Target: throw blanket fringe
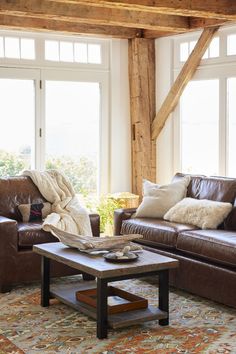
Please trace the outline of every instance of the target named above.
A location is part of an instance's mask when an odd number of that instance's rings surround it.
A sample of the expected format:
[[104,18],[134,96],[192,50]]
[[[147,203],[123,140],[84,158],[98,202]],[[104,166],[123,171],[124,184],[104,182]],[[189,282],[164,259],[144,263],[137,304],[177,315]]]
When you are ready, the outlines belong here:
[[42,226],[43,230],[53,233],[53,228],[77,235],[92,236],[91,226],[88,212],[85,208],[81,206],[76,195],[72,185],[66,176],[56,170],[49,170],[42,172],[35,170],[25,170],[22,175],[30,177],[45,199],[52,204],[52,212],[45,220]]

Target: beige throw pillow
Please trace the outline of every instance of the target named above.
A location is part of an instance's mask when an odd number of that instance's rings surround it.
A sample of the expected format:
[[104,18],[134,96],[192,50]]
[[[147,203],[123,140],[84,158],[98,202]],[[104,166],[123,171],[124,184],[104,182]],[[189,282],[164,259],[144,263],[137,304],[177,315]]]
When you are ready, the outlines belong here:
[[164,215],[164,219],[172,222],[176,222],[193,225],[197,226],[202,229],[216,229],[218,225],[222,223],[232,209],[232,205],[230,203],[218,202],[204,199],[200,200],[195,199],[191,198],[185,198],[174,206]]
[[187,190],[188,185],[190,181],[190,177],[186,176],[179,181],[166,185],[158,185],[148,181],[144,179],[143,186],[143,192],[144,196],[142,202],[135,213],[134,217],[143,217],[158,218],[162,218],[166,212],[182,199],[186,196]]

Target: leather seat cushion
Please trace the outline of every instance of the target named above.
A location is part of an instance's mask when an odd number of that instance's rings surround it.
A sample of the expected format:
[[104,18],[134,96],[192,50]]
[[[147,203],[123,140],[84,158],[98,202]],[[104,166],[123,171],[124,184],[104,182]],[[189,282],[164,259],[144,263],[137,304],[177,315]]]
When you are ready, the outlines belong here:
[[193,231],[185,231],[180,233],[177,240],[177,249],[186,253],[202,258],[218,263],[232,266],[236,266],[236,232],[227,231],[221,230],[195,230]]
[[143,234],[143,239],[139,242],[149,245],[171,248],[176,248],[177,237],[179,232],[186,230],[193,230],[194,226],[190,225],[174,223],[162,220],[163,219],[145,218],[134,218],[122,222],[121,233],[124,234]]
[[42,223],[40,222],[20,223],[19,221],[18,226],[18,246],[21,248],[27,248],[31,247],[36,244],[38,244],[50,242],[57,242],[58,240],[57,238],[52,235],[52,234],[41,229]]

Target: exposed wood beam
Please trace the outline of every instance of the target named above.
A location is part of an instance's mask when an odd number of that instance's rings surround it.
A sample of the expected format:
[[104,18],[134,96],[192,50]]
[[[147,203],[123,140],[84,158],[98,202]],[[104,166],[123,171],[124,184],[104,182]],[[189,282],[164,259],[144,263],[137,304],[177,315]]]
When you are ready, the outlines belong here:
[[109,37],[126,39],[140,37],[142,36],[142,30],[122,27],[105,26],[97,25],[92,25],[82,24],[74,22],[70,22],[53,20],[47,21],[49,20],[26,17],[28,18],[23,17],[7,15],[0,15],[0,28],[9,29],[13,29],[31,31],[59,31],[63,33],[87,35],[92,36],[109,36]]
[[152,127],[152,138],[156,139],[160,133],[169,115],[175,108],[179,100],[184,89],[193,76],[199,64],[201,59],[209,45],[215,33],[219,27],[205,29],[199,39],[195,47],[182,69],[174,83],[162,105],[153,122]]
[[[199,29],[205,28],[218,26],[222,25],[226,23],[230,23],[232,22],[221,19],[212,19],[194,18],[189,18],[190,28],[188,32],[195,31]],[[161,31],[145,30],[143,30],[142,37],[144,38],[151,39],[163,37],[173,35],[173,33]],[[181,33],[185,33],[186,31],[184,32],[179,32],[179,34]]]
[[190,26],[191,30],[195,30],[201,28],[211,27],[220,26],[230,22],[231,21],[227,21],[224,19],[213,19],[199,18],[193,17],[189,19]]
[[116,26],[165,31],[176,32],[181,32],[189,29],[189,23],[188,18],[171,15],[161,15],[153,13],[148,14],[141,11],[135,11],[115,9],[111,9],[103,7],[97,7],[75,3],[65,3],[49,0],[16,0],[12,1],[6,0],[0,0],[0,14],[5,15],[24,16],[22,17],[41,18],[47,20],[52,20],[72,22],[83,23],[93,25],[99,25]]
[[152,122],[155,116],[155,44],[153,39],[147,39],[137,38],[129,40],[129,71],[130,93],[130,106],[132,130],[132,138],[131,142],[132,152],[132,189],[133,193],[138,194],[141,198],[142,194],[142,179],[145,178],[154,181],[156,180],[156,145],[151,136],[151,128]]
[[164,14],[186,16],[193,17],[212,18],[230,20],[236,20],[236,0],[168,0],[162,1],[164,0],[54,0],[58,2],[84,4],[84,3],[99,7],[105,7],[115,9],[126,9],[134,11],[143,11]]

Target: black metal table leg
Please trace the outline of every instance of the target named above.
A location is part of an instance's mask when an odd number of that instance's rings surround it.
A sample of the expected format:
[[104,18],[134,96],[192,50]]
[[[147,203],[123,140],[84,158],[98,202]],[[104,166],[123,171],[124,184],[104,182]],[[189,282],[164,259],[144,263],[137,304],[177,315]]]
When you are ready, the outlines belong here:
[[168,325],[169,323],[169,270],[164,270],[159,272],[159,309],[163,311],[167,312],[168,317],[165,319],[163,319],[159,320],[159,324],[162,326]]
[[50,306],[49,305],[50,293],[50,259],[46,257],[42,256],[41,261],[41,306],[46,307]]
[[97,280],[97,337],[100,339],[107,338],[108,314],[107,307],[107,295],[108,297],[107,281],[99,278]]

